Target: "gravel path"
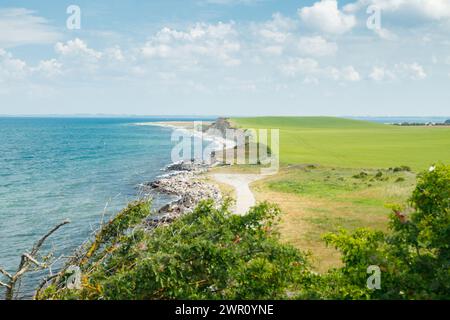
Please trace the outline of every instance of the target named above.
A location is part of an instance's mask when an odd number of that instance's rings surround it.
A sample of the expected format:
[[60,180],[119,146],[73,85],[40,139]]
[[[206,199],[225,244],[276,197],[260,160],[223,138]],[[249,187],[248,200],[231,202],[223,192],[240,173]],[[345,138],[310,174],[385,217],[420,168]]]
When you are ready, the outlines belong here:
[[236,214],[243,215],[247,213],[250,208],[256,204],[255,198],[249,186],[252,182],[256,181],[265,177],[264,175],[258,174],[213,174],[212,177],[217,181],[231,186],[235,189],[236,195],[236,206],[234,212]]

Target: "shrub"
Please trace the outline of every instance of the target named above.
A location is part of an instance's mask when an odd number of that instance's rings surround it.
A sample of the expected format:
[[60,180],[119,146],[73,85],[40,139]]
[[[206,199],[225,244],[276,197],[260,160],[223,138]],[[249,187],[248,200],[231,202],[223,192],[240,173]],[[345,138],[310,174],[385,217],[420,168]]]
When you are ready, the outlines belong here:
[[367,177],[369,175],[365,172],[361,172],[353,176],[353,178],[358,179],[363,179]]
[[276,233],[272,229],[272,224],[280,212],[277,207],[264,203],[254,208],[245,216],[230,215],[227,204],[219,209],[215,209],[212,202],[202,202],[194,212],[183,217],[166,226],[160,226],[150,232],[141,229],[129,234],[122,234],[121,238],[112,245],[114,249],[99,260],[88,261],[83,266],[83,275],[82,288],[78,290],[69,290],[56,283],[49,287],[41,298],[78,299],[277,299],[287,297],[288,290],[294,287],[297,276],[307,268],[306,258],[293,247],[279,243]]
[[[326,241],[341,251],[342,255],[343,267],[332,272],[335,278],[341,279],[340,286],[344,288],[353,288],[364,285],[367,278],[366,270],[369,265],[378,265],[382,271],[382,289],[369,292],[371,298],[394,299],[449,299],[450,283],[450,167],[440,164],[419,175],[417,185],[409,201],[412,211],[409,215],[404,207],[394,206],[390,221],[390,233],[386,234],[366,229],[358,230],[351,234],[343,230],[336,234],[330,234],[325,237]],[[333,290],[329,295],[334,298],[339,295]],[[361,292],[357,292],[352,298],[361,298]]]
[[410,172],[413,170],[408,166],[403,165],[403,166],[393,168],[393,172]]

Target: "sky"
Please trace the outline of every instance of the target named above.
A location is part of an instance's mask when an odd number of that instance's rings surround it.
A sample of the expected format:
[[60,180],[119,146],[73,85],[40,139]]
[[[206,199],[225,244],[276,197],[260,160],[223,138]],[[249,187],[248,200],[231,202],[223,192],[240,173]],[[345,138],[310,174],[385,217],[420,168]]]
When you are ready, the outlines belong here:
[[198,0],[130,1],[110,0],[50,0],[44,1],[0,0],[0,114],[29,115],[58,114],[213,115],[253,116],[274,115],[389,116],[450,116],[450,0]]

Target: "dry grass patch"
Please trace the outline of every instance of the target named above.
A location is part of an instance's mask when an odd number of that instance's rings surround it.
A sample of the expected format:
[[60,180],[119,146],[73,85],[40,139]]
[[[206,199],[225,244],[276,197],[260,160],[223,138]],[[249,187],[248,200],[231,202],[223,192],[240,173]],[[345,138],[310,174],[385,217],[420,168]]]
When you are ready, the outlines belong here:
[[[386,230],[389,210],[384,206],[389,203],[401,203],[405,201],[414,185],[415,175],[408,173],[395,173],[384,172],[385,180],[377,180],[373,178],[379,172],[366,170],[368,176],[362,180],[353,177],[361,170],[349,169],[327,168],[312,166],[284,167],[278,174],[252,184],[252,188],[258,201],[266,201],[277,203],[283,212],[282,218],[278,226],[283,241],[287,242],[302,250],[306,250],[312,253],[314,265],[317,271],[322,272],[340,265],[340,261],[338,252],[326,246],[322,238],[325,233],[337,231],[338,228],[353,229],[363,227],[368,227],[380,230]],[[401,175],[405,180],[399,184],[394,181]]]

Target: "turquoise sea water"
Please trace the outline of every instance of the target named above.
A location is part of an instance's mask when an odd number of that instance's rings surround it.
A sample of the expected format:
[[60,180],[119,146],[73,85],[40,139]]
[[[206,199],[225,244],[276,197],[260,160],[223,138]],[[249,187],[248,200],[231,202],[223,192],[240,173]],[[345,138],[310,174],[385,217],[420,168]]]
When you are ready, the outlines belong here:
[[[140,183],[151,180],[162,173],[160,169],[170,163],[170,155],[173,144],[170,140],[172,129],[155,126],[140,126],[132,125],[140,122],[163,121],[168,119],[160,118],[156,119],[122,118],[109,119],[103,118],[0,118],[0,265],[13,272],[19,263],[20,254],[30,249],[34,242],[58,222],[68,218],[72,223],[61,229],[48,240],[46,249],[54,247],[56,254],[69,253],[84,241],[100,221],[106,205],[106,218],[117,212],[128,202],[137,196],[136,186]],[[28,276],[23,282],[21,291],[25,296],[29,295],[39,275]],[[156,199],[161,203],[166,199]]]

